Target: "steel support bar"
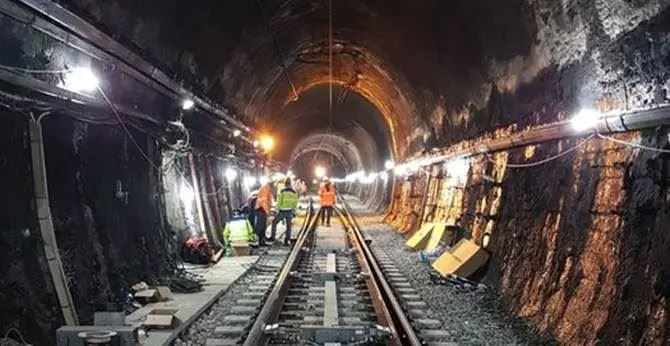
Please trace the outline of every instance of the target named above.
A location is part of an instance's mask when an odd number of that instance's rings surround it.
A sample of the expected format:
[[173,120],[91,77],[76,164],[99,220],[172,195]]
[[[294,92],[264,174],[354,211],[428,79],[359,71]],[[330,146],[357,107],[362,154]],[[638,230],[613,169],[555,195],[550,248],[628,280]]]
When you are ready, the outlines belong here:
[[54,286],[64,321],[66,325],[77,325],[78,321],[71,294],[67,285],[67,281],[60,257],[55,234],[50,207],[47,180],[42,128],[38,118],[29,120],[29,130],[32,164],[34,197],[35,199],[38,218],[38,224],[41,235],[48,267]]
[[[166,74],[95,27],[72,13],[55,2],[50,0],[16,0],[25,6],[58,24],[54,24],[35,15],[7,1],[1,1],[0,6],[0,11],[24,23],[28,23],[36,29],[76,49],[86,53],[95,58],[118,66],[126,73],[142,83],[175,100],[191,99],[199,107],[242,130],[246,132],[251,132],[248,127],[223,110],[187,90],[179,83],[170,78]],[[243,137],[246,141],[250,141],[247,137]]]
[[[104,100],[88,95],[74,92],[56,87],[37,79],[28,77],[11,71],[5,70],[0,68],[0,80],[27,90],[35,91],[47,97],[54,98],[64,101],[72,102],[79,105],[85,105],[95,107],[108,112],[112,112],[108,104]],[[153,116],[143,113],[114,103],[114,108],[120,113],[155,124],[159,124]]]
[[188,157],[189,164],[190,168],[192,184],[192,188],[194,195],[198,217],[199,224],[201,231],[206,234],[208,239],[211,244],[217,244],[213,241],[215,241],[208,231],[208,228],[205,221],[203,202],[201,195],[201,191],[200,187],[198,183],[198,170],[196,169],[196,165],[194,156],[192,152],[189,152]]

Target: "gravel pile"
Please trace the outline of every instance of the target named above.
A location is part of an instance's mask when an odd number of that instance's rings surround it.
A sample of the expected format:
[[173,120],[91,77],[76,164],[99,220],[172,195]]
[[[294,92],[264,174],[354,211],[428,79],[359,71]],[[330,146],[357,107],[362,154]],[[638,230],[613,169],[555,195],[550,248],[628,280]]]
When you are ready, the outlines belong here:
[[243,293],[248,292],[248,287],[254,282],[256,275],[269,275],[267,271],[262,272],[254,268],[259,268],[278,267],[275,274],[280,270],[279,266],[284,262],[289,252],[286,248],[282,249],[279,247],[270,247],[268,251],[253,254],[260,256],[256,264],[231,285],[226,292],[207,312],[202,315],[193,323],[189,327],[178,339],[172,343],[176,346],[205,345],[208,338],[212,338],[215,328],[222,325],[221,321],[223,317],[231,313],[232,307],[237,305],[236,301],[243,297]]
[[451,333],[453,340],[448,340],[461,345],[555,345],[556,343],[533,334],[522,320],[506,313],[496,292],[481,285],[438,285],[431,282],[431,265],[420,261],[416,253],[405,249],[405,240],[391,226],[383,224],[362,226],[364,234],[373,240],[371,246],[373,252],[383,251],[393,260],[398,270],[402,272],[435,315],[431,317],[441,321],[443,328]]

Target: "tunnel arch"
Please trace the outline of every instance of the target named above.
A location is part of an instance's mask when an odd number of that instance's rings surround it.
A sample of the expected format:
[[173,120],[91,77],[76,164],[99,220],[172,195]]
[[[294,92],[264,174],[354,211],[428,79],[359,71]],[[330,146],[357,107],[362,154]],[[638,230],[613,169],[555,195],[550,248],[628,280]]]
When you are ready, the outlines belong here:
[[285,72],[281,66],[277,66],[268,72],[262,87],[255,87],[245,101],[244,113],[262,126],[277,110],[299,101],[303,94],[313,89],[330,83],[339,88],[343,88],[362,96],[377,108],[384,121],[390,135],[392,154],[395,158],[403,157],[412,151],[411,144],[423,135],[423,131],[415,131],[427,127],[425,123],[418,120],[416,108],[413,102],[413,95],[401,76],[393,71],[393,67],[387,65],[379,58],[368,50],[347,41],[336,42],[357,54],[340,53],[333,56],[333,74],[331,79],[327,62],[311,63],[302,62],[297,58],[302,52],[314,50],[312,43],[294,48],[291,54],[293,58],[286,63]]

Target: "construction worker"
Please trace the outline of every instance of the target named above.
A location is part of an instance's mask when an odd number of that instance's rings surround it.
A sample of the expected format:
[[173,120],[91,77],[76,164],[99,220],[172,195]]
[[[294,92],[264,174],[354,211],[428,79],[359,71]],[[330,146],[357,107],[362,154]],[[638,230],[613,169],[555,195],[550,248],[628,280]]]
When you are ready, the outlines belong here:
[[261,186],[258,192],[255,205],[255,230],[258,238],[259,246],[266,246],[265,239],[265,234],[267,226],[267,219],[270,214],[273,202],[273,191],[272,182],[267,182]]
[[322,226],[325,223],[327,227],[330,227],[330,222],[333,210],[333,207],[336,202],[336,192],[335,187],[326,176],[323,180],[324,181],[319,190],[320,205],[323,212],[321,215],[321,222]]
[[253,229],[255,230],[256,216],[256,202],[258,195],[258,190],[253,190],[250,194],[246,204],[244,207],[246,211],[248,219],[251,224]]
[[227,222],[223,232],[223,237],[225,242],[229,244],[238,243],[247,243],[255,241],[255,236],[254,231],[247,217],[239,210],[234,210],[234,216]]
[[285,182],[284,187],[278,194],[276,207],[278,212],[272,223],[272,227],[270,241],[274,241],[275,240],[277,224],[284,219],[286,223],[286,230],[283,244],[288,246],[291,239],[291,230],[292,222],[299,199],[296,192],[292,187],[290,178],[287,178]]

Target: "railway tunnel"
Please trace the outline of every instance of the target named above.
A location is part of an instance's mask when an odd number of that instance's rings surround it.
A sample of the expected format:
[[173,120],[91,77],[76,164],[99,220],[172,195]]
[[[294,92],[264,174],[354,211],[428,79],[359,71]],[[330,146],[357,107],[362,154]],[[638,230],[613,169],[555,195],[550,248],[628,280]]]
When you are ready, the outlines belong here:
[[[57,345],[56,330],[63,325],[91,325],[96,311],[111,303],[124,306],[132,286],[140,281],[156,284],[184,273],[182,245],[191,237],[202,236],[216,249],[224,247],[220,232],[264,176],[290,171],[305,181],[313,194],[319,186],[314,167],[323,167],[342,195],[356,205],[355,216],[372,249],[395,261],[421,297],[430,302],[431,319],[450,325],[445,340],[457,344],[665,345],[670,343],[670,293],[668,181],[670,34],[670,2],[663,0],[612,1],[486,0],[469,1],[333,0],[176,1],[0,0],[0,111],[2,115],[0,271],[0,343]],[[430,279],[432,271],[405,242],[425,224],[458,225],[467,230],[469,240],[488,254],[488,263],[464,284],[443,287]],[[177,335],[186,344],[205,343],[187,328]]]

